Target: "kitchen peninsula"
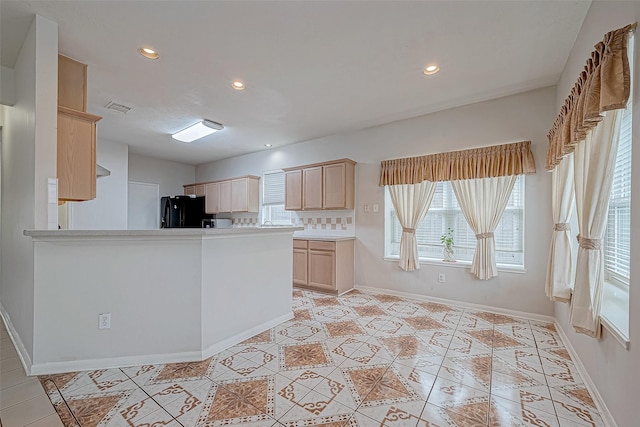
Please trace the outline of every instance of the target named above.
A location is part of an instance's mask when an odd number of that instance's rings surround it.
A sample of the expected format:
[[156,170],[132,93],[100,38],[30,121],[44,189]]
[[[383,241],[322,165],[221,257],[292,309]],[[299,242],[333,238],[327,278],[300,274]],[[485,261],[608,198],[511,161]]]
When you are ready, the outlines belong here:
[[[292,235],[300,227],[266,227],[262,228],[133,230],[82,231],[76,230],[24,231],[33,240],[34,260],[34,336],[38,345],[32,350],[31,375],[146,364],[203,360],[230,346],[292,318]],[[99,322],[99,314],[110,314],[108,330],[104,316]]]

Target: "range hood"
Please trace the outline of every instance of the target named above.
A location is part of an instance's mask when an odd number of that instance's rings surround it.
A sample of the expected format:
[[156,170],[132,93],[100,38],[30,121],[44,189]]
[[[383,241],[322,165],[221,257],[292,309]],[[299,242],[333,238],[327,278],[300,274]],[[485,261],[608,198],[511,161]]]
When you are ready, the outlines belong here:
[[111,173],[112,172],[98,164],[96,164],[96,174],[97,178],[99,178],[103,177],[110,176]]

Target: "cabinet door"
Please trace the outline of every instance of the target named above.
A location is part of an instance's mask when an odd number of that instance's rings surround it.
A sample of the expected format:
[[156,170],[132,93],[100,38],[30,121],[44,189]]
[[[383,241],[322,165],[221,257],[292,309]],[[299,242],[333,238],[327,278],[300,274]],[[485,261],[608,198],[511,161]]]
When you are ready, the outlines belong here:
[[187,185],[189,186],[184,186],[184,195],[188,195],[195,194],[195,186],[193,185]]
[[208,214],[214,214],[219,212],[219,190],[218,183],[209,183],[205,185],[205,212]]
[[308,252],[308,285],[327,290],[335,290],[335,252],[331,251],[319,251],[310,249]]
[[198,196],[205,196],[205,184],[199,184],[195,186],[195,195]]
[[74,60],[62,55],[58,55],[58,105],[82,112],[86,112],[86,92],[87,70],[87,65]]
[[60,200],[79,201],[90,200],[96,198],[96,126],[94,121],[58,112],[57,150],[58,196]]
[[299,285],[308,285],[308,251],[305,249],[297,249],[293,248],[293,283]]
[[302,210],[302,170],[286,171],[285,174],[285,210]]
[[231,202],[231,181],[223,181],[218,183],[219,198],[218,207],[218,212],[231,212],[232,203]]
[[324,186],[323,199],[323,208],[328,209],[345,208],[346,204],[346,186],[345,163],[337,164],[324,166],[324,178],[323,182]]
[[231,212],[248,212],[248,178],[241,178],[239,179],[235,179],[231,181]]
[[322,200],[323,202],[323,169],[321,165],[317,167],[307,168],[303,169],[303,176],[302,180],[303,188],[303,209],[322,209],[323,207]]

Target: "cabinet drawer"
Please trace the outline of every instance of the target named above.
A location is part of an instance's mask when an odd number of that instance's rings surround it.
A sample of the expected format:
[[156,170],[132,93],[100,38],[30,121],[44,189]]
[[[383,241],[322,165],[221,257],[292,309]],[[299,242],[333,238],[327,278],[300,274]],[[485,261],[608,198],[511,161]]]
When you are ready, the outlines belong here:
[[306,240],[293,239],[293,248],[298,249],[307,249],[308,245],[308,241]]
[[309,249],[317,250],[334,251],[335,251],[336,247],[336,246],[335,242],[321,241],[315,241],[311,240],[310,242],[309,240]]

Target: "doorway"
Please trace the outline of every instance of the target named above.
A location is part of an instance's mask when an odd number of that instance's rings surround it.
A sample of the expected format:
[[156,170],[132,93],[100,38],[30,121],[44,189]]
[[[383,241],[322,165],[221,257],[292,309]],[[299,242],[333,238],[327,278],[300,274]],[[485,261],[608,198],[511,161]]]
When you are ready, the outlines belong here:
[[159,229],[160,223],[160,209],[159,184],[129,181],[128,184],[128,230],[138,230]]

